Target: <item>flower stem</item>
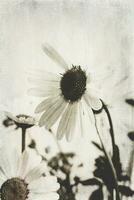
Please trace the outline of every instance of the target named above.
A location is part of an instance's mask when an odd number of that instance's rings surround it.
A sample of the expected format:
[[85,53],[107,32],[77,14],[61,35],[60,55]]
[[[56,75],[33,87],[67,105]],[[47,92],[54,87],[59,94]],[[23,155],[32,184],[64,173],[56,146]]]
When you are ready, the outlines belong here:
[[[115,186],[116,194],[116,199],[114,200],[120,200],[119,189],[118,188],[118,184],[116,172],[113,165],[112,161],[107,152],[103,142],[97,126],[97,121],[95,116],[94,115],[95,120],[95,124],[96,130],[102,146],[103,150],[104,153],[107,160],[109,164],[109,166],[111,169],[112,174],[111,174],[113,177],[114,182]],[[111,195],[113,196],[113,191]],[[114,189],[113,190],[114,192]]]
[[22,128],[22,154],[25,149],[26,137],[26,128]]
[[107,116],[109,122],[110,130],[110,134],[112,143],[113,153],[113,157],[116,150],[116,147],[114,134],[114,130],[112,121],[110,113],[105,103],[101,100],[103,105],[103,107]]

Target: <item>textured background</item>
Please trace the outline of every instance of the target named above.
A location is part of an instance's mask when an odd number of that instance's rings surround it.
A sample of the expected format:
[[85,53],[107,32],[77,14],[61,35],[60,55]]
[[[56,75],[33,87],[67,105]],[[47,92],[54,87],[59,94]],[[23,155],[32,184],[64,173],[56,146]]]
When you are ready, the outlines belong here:
[[[7,110],[17,114],[23,113],[28,114],[33,114],[35,106],[40,102],[40,99],[28,96],[27,91],[29,86],[27,79],[29,73],[31,69],[35,69],[42,68],[51,71],[57,71],[58,67],[43,53],[41,46],[45,42],[49,43],[57,49],[68,63],[78,64],[87,67],[96,74],[99,86],[104,92],[104,99],[108,104],[113,117],[116,133],[116,138],[117,142],[120,146],[122,154],[122,159],[125,169],[132,146],[127,137],[127,132],[133,129],[133,110],[123,102],[126,97],[133,97],[133,93],[134,45],[134,4],[133,0],[81,0],[47,0],[1,0],[0,3],[0,107],[1,111]],[[75,162],[78,163],[82,161],[85,163],[84,169],[77,171],[84,178],[88,177],[91,173],[93,168],[94,160],[98,153],[91,143],[92,140],[97,141],[96,132],[91,128],[86,127],[85,135],[81,139],[80,132],[76,135],[71,143],[67,143],[65,140],[59,141],[63,151],[74,151],[78,156]],[[44,152],[44,147],[51,146],[51,152],[53,155],[58,151],[54,137],[49,134],[44,128],[40,129],[37,127],[29,131],[28,141],[32,137],[36,139],[40,151]],[[5,133],[10,139],[10,144],[16,146],[20,144],[20,132],[18,131],[15,133],[11,130],[5,131],[1,126],[1,139]],[[103,132],[105,144],[110,144],[110,139],[105,131]],[[81,190],[81,194],[79,194],[79,198],[86,200],[85,190]]]

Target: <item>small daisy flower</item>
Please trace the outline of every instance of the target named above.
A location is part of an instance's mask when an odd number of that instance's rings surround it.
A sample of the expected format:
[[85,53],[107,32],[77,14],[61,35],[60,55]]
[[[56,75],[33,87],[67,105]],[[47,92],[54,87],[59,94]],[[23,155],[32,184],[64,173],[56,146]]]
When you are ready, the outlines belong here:
[[36,107],[35,112],[38,113],[43,113],[39,121],[39,124],[41,127],[44,126],[49,130],[60,118],[57,132],[57,136],[60,140],[65,134],[68,141],[70,140],[74,131],[77,117],[79,116],[80,123],[82,128],[83,119],[82,118],[84,114],[83,108],[86,106],[86,110],[92,122],[94,122],[93,110],[99,110],[102,108],[102,104],[101,100],[97,97],[97,93],[93,86],[91,79],[90,73],[87,73],[81,66],[77,66],[73,65],[70,67],[59,54],[55,49],[48,45],[44,45],[43,49],[47,56],[48,56],[54,61],[60,65],[64,71],[63,73],[58,73],[56,74],[48,72],[42,73],[38,76],[34,76],[29,79],[37,86],[29,91],[32,95],[40,96],[45,99]]
[[25,129],[33,127],[35,124],[36,126],[36,122],[35,118],[34,118],[31,116],[26,115],[22,114],[15,116],[11,113],[9,112],[5,112],[5,115],[16,124],[17,128],[25,128]]
[[0,152],[0,158],[1,156],[0,163],[0,199],[3,200],[51,200],[57,200],[59,195],[55,192],[59,189],[59,184],[57,183],[57,179],[53,176],[42,176],[43,172],[44,174],[45,167],[43,163],[41,163],[41,157],[36,155],[34,151],[30,150],[28,151],[24,151],[23,154],[19,155],[17,151],[12,152],[14,151],[9,152],[5,151],[3,151],[3,148]]
[[22,132],[22,153],[25,149],[26,143],[26,130],[29,128],[34,127],[32,126],[36,125],[36,121],[33,117],[22,114],[24,115],[21,114],[16,116],[14,116],[9,112],[5,112],[6,115],[8,119],[12,120],[15,125],[16,125],[16,129],[19,128],[21,128]]

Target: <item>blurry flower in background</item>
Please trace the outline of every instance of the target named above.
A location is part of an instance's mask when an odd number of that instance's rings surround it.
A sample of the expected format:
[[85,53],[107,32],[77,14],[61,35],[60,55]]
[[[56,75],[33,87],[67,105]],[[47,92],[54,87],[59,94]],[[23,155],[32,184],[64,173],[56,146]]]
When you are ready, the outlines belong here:
[[37,124],[36,119],[31,116],[26,115],[22,114],[16,116],[12,115],[13,114],[9,112],[5,112],[5,114],[10,121],[9,126],[13,124],[14,123],[17,127],[18,128],[26,128],[24,129],[30,128]]
[[[70,140],[74,131],[77,118],[80,120],[81,127],[82,129],[83,117],[85,110],[91,121],[93,124],[94,122],[93,110],[99,110],[102,108],[102,104],[99,98],[98,93],[94,88],[91,79],[91,75],[82,69],[81,66],[73,66],[69,67],[61,56],[57,53],[55,49],[48,45],[44,45],[43,48],[44,52],[54,61],[60,65],[64,70],[63,74],[59,73],[55,74],[54,73],[46,72],[39,74],[28,79],[37,86],[34,88],[30,89],[29,93],[33,95],[39,96],[45,98],[36,108],[35,113],[43,113],[39,121],[39,126],[45,126],[49,130],[57,121],[60,117],[60,119],[57,131],[57,136],[60,140],[65,134],[67,140]],[[84,106],[86,108],[84,111]]]
[[59,189],[59,184],[57,183],[57,179],[53,176],[42,176],[46,169],[45,163],[41,163],[41,157],[36,154],[33,150],[26,151],[25,150],[21,156],[17,151],[9,151],[1,150],[0,153],[1,160],[0,161],[0,199],[3,200],[35,200],[39,199],[38,200],[46,199],[57,200],[59,195],[55,192]]

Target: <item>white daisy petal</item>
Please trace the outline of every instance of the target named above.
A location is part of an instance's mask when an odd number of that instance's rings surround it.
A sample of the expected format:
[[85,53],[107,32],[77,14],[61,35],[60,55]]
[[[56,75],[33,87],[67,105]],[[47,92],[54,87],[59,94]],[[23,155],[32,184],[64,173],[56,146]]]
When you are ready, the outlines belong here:
[[33,84],[31,85],[35,85],[36,86],[45,88],[47,87],[51,88],[49,87],[57,87],[58,89],[60,82],[60,80],[52,81],[48,81],[38,78],[29,78],[29,82]]
[[6,181],[7,178],[4,173],[1,167],[0,168],[0,187],[1,185],[4,181]]
[[45,171],[46,169],[46,165],[45,167],[44,163],[39,164],[37,167],[34,168],[26,174],[25,179],[27,183],[29,183],[36,180],[40,178]]
[[[4,178],[6,179],[0,179],[0,189],[2,185],[2,184],[8,179]],[[0,197],[0,199],[1,199],[1,198]]]
[[13,151],[11,148],[9,152],[8,149],[5,148],[5,149],[3,152],[1,149],[0,154],[0,170],[2,174],[1,175],[3,174],[2,178],[3,176],[3,180],[5,177],[10,178],[15,175],[16,169],[17,171],[16,167],[17,169],[18,159],[17,161],[18,157],[16,151]]
[[91,77],[90,72],[87,76],[87,84],[90,84],[91,82]]
[[43,49],[47,56],[49,57],[58,64],[66,70],[68,69],[68,65],[61,56],[53,47],[48,44],[44,44],[46,45],[43,45]]
[[84,125],[85,121],[84,123],[85,112],[83,108],[82,102],[80,100],[79,105],[79,116],[80,126],[82,136],[85,131],[84,130]]
[[12,113],[6,111],[4,112],[7,117],[17,122],[18,122],[18,118],[12,115]]
[[39,69],[33,69],[35,70],[31,69],[29,73],[28,72],[29,76],[28,80],[32,79],[39,80],[40,79],[42,81],[48,82],[46,81],[51,82],[49,81],[54,82],[56,82],[54,81],[60,80],[61,76],[62,75],[58,74],[46,71],[47,70],[42,70],[38,68]]
[[32,193],[39,194],[43,194],[56,191],[59,189],[59,184],[57,182],[57,178],[53,176],[48,176],[46,177],[42,177],[37,180],[33,181],[29,184],[29,188]]
[[31,95],[41,97],[45,97],[51,95],[57,94],[58,92],[58,87],[54,86],[55,87],[51,87],[37,88],[32,88],[28,90],[28,94]]
[[43,101],[36,107],[35,112],[35,113],[39,113],[44,111],[46,109],[53,105],[53,104],[57,98],[57,96],[52,96],[48,98]]
[[67,124],[68,121],[71,113],[71,108],[72,108],[71,104],[68,104],[68,105],[60,120],[59,125],[57,131],[57,138],[60,139],[62,138],[65,132]]
[[46,110],[41,117],[39,123],[40,126],[44,126],[43,125],[47,126],[47,123],[48,125],[50,118],[51,120],[52,114],[53,116],[55,112],[59,109],[60,109],[60,107],[63,102],[63,98],[59,96],[59,98],[57,98],[57,99],[52,106],[47,109]]
[[59,199],[59,195],[55,192],[51,192],[51,193],[46,194],[48,193],[44,194],[29,194],[28,200],[58,200]]
[[85,94],[84,97],[85,103],[87,104],[85,104],[87,107],[87,113],[90,119],[90,120],[94,125],[95,122],[92,109],[91,110],[91,105],[90,105],[88,96]]
[[75,104],[72,104],[71,112],[69,118],[65,132],[66,132],[66,137],[67,141],[70,141],[71,140],[74,133],[74,131],[76,123],[77,114],[78,108],[78,103],[73,103]]
[[90,103],[91,107],[95,110],[100,110],[102,108],[102,104],[101,100],[94,97],[90,97]]
[[23,178],[25,177],[28,172],[29,171],[33,169],[34,167],[38,166],[38,165],[41,161],[41,157],[36,154],[37,153],[32,150],[28,150],[30,151],[24,151],[20,159],[19,168],[18,167],[18,172],[17,174]]
[[87,112],[89,119],[91,123],[91,124],[95,124],[95,120],[93,112],[91,108],[87,107]]
[[90,95],[89,91],[88,93],[86,92],[84,96],[85,99],[88,105],[94,110],[100,110],[102,108],[102,104],[101,100],[94,96],[90,96],[93,94]]
[[30,71],[28,81],[32,83],[43,83],[43,84],[48,82],[48,83],[52,82],[55,83],[60,81],[61,77],[61,75],[59,74],[49,72],[42,70],[38,70],[40,69],[33,71],[35,72]]
[[35,113],[39,113],[44,111],[49,105],[50,107],[51,101],[52,103],[52,98],[50,98],[52,97],[48,98],[43,101],[36,107],[35,112]]
[[10,163],[11,167],[10,169],[12,172],[12,176],[15,177],[17,171],[19,166],[19,159],[20,155],[17,151],[17,149],[13,149],[12,151],[10,150],[12,155],[9,155],[11,160],[10,159],[11,165]]
[[64,110],[67,104],[64,100],[63,100],[61,104],[60,103],[60,107],[57,108],[57,111],[56,109],[53,115],[50,115],[52,116],[48,119],[47,123],[46,128],[49,129],[52,127],[59,118]]
[[89,83],[91,84],[87,85],[86,89],[86,93],[90,94],[88,95],[94,97],[99,99],[102,95],[101,92],[101,90],[95,88],[93,83]]

